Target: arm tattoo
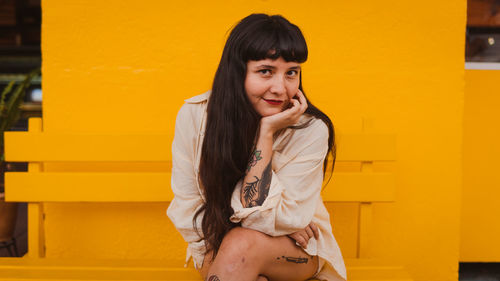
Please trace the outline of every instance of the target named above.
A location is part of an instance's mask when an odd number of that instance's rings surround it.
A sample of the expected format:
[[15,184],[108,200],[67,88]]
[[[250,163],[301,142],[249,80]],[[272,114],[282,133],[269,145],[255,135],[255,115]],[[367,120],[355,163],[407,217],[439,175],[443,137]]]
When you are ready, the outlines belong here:
[[252,167],[256,165],[258,161],[262,159],[261,154],[261,150],[255,150],[251,155],[251,159],[248,164],[247,168],[247,172],[249,172],[251,168]]
[[244,191],[244,199],[247,206],[248,207],[253,207],[252,204],[253,200],[252,199],[255,195],[257,192],[257,186],[260,180],[257,176],[254,176],[256,180],[253,182],[247,182],[245,187],[244,188],[243,193]]
[[215,275],[211,275],[208,279],[208,281],[220,281],[220,279]]
[[243,195],[246,205],[246,207],[250,207],[261,206],[267,197],[269,192],[272,175],[272,166],[270,161],[263,172],[261,180],[256,176],[254,176],[256,180],[253,182],[247,182],[243,190]]
[[266,198],[267,198],[270,187],[272,175],[272,169],[271,160],[263,172],[261,181],[260,182],[258,192],[258,197],[255,202],[259,205],[262,205]]
[[[281,259],[283,259],[287,261],[287,262],[291,262],[299,264],[300,263],[308,263],[308,258],[302,257],[288,257],[282,256]],[[280,257],[277,257],[277,260],[280,260]]]

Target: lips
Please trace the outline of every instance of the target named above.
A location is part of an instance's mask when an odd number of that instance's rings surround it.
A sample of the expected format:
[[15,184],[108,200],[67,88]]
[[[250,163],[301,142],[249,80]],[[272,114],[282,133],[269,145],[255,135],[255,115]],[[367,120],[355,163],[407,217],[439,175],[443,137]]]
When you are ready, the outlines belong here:
[[262,99],[265,101],[269,104],[274,105],[280,105],[284,102],[280,100],[266,99]]

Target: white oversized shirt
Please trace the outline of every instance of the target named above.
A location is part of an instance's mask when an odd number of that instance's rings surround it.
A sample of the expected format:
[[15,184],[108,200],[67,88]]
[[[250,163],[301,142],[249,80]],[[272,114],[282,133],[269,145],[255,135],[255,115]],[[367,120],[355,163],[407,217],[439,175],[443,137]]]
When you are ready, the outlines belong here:
[[[241,222],[242,227],[253,229],[274,236],[287,235],[303,229],[312,221],[319,227],[319,239],[311,238],[304,251],[313,256],[317,255],[326,262],[315,278],[329,281],[346,280],[346,270],[340,249],[332,233],[329,214],[320,196],[323,180],[323,163],[328,147],[328,129],[322,120],[303,114],[297,124],[301,124],[313,118],[308,127],[301,129],[284,129],[273,139],[272,178],[268,196],[261,206],[246,208],[241,205],[240,196],[243,178],[238,182],[232,196],[231,205],[235,213],[229,218],[233,223]],[[172,146],[172,173],[171,182],[174,198],[168,207],[167,214],[188,245],[186,260],[192,257],[196,268],[201,268],[204,259],[205,245],[201,235],[201,214],[197,219],[198,234],[193,227],[193,216],[205,200],[199,179],[199,165],[205,129],[207,103],[210,91],[203,94],[187,99],[179,111],[176,119],[175,134]]]

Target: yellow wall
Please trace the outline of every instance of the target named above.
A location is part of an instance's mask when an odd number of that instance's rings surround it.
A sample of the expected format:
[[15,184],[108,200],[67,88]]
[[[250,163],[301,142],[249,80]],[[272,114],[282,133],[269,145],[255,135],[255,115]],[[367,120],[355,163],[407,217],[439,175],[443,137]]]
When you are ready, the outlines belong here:
[[498,160],[500,156],[499,142],[500,138],[499,116],[500,98],[497,92],[500,75],[500,70],[466,70],[465,75],[464,141],[463,146],[463,191],[460,254],[460,261],[479,262],[500,262],[500,225],[499,221],[500,211],[498,207],[500,203],[500,174],[498,170]]
[[[224,1],[112,1],[67,1],[43,0],[42,5],[43,110],[44,132],[173,132],[175,116],[184,99],[209,89],[224,42],[226,31],[237,21],[251,12],[280,13],[301,27],[309,43],[310,57],[304,68],[304,88],[309,97],[331,116],[339,133],[362,131],[362,118],[370,120],[374,131],[396,133],[398,137],[397,188],[397,203],[375,206],[372,256],[392,258],[405,265],[415,280],[457,280],[459,237],[459,205],[461,185],[461,162],[465,1],[315,1],[309,4],[303,1],[234,1],[230,6]],[[184,244],[165,214],[166,204],[82,204],[47,204],[46,209],[46,248],[48,257],[159,258],[184,259]],[[352,203],[331,206],[335,233],[347,258],[353,256],[354,217],[355,207]],[[54,164],[46,166],[47,171],[72,170],[111,170],[116,166],[106,163],[102,165],[81,165]],[[150,166],[138,165],[129,169],[138,170],[155,168]],[[170,149],[170,143],[165,143],[165,149]]]

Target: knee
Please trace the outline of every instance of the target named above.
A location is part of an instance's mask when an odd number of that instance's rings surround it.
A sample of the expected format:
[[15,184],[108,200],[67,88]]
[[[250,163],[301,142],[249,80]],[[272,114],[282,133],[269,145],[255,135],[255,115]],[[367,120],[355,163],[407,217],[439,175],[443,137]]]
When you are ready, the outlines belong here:
[[255,252],[259,252],[264,241],[268,236],[258,231],[240,227],[236,227],[229,231],[225,236],[221,244],[219,252],[233,256],[248,256]]

